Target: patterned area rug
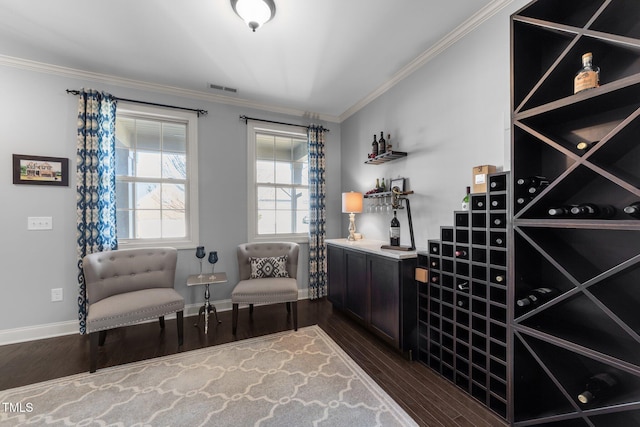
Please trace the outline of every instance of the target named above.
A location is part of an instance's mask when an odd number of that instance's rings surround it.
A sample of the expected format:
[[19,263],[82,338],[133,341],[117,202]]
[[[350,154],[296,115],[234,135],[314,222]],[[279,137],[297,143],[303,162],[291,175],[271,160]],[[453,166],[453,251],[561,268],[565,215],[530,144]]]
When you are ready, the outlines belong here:
[[284,332],[101,370],[93,374],[81,374],[0,392],[0,426],[38,425],[109,426],[312,426],[415,426],[415,422],[319,327],[311,326],[294,331]]

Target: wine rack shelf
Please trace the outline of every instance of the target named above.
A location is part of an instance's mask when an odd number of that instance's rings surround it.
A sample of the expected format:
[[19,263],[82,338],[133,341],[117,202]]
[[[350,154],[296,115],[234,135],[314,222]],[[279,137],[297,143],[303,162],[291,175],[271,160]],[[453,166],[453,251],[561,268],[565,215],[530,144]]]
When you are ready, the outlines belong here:
[[507,220],[509,216],[508,173],[489,174],[489,193],[471,194],[470,211],[455,211],[453,217],[454,227],[443,226],[440,230],[440,239],[428,241],[428,253],[418,253],[418,266],[429,270],[428,283],[418,283],[419,301],[419,330],[418,359],[464,390],[503,418],[507,418],[508,406],[508,373],[507,272]]
[[[508,280],[509,356],[507,420],[514,426],[543,425],[547,426],[610,427],[640,425],[640,229],[640,220],[625,213],[623,208],[640,201],[640,5],[637,0],[536,0],[512,15],[512,165],[512,226],[507,235],[510,243]],[[600,87],[573,94],[573,78],[580,67],[580,57],[592,51],[595,65],[601,68]],[[548,209],[586,204],[614,207],[610,215],[583,219],[569,214],[550,216]],[[603,373],[614,379],[606,392],[585,404],[579,398],[591,376]],[[516,302],[538,288],[548,288],[553,291],[551,299],[521,307]],[[545,177],[549,182],[530,193],[517,185],[518,178]],[[579,143],[586,143],[587,149],[579,149]]]
[[376,165],[384,163],[402,158],[407,156],[407,152],[393,151],[388,151],[375,157],[371,158],[364,162],[366,164],[371,164]]

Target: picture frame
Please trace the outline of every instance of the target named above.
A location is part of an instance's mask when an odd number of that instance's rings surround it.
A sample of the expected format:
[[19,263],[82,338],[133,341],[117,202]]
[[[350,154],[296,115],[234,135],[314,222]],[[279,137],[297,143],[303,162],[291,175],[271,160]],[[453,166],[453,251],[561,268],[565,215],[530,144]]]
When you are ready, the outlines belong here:
[[50,157],[18,154],[13,154],[13,184],[41,185],[62,186],[69,186],[69,158]]
[[392,190],[393,188],[397,186],[398,187],[400,192],[404,192],[405,190],[404,186],[405,180],[405,178],[393,178],[395,179],[391,179],[390,189]]

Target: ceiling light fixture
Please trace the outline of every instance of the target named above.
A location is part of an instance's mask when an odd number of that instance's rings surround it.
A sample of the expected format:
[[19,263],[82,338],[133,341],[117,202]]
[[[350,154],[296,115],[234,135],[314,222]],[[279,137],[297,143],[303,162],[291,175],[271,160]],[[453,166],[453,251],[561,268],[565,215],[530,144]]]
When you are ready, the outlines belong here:
[[235,12],[252,30],[254,32],[265,23],[271,20],[275,16],[276,8],[273,0],[231,0],[232,7]]

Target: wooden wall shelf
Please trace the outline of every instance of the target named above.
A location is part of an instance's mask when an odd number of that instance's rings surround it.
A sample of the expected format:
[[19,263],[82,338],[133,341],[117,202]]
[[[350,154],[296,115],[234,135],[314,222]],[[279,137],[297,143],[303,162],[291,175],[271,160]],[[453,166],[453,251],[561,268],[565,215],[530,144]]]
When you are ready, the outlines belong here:
[[381,164],[402,158],[407,156],[406,152],[393,151],[389,151],[384,153],[373,158],[367,160],[364,164],[371,164],[376,165]]

